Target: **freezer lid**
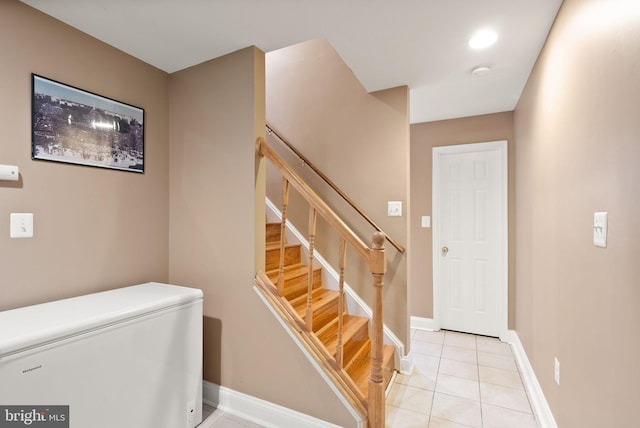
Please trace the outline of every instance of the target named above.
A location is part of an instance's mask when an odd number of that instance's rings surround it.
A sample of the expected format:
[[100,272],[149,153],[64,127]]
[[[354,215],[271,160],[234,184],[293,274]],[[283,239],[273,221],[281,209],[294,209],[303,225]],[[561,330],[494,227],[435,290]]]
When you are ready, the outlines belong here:
[[142,284],[55,301],[11,310],[0,312],[0,358],[39,345],[122,321],[167,308],[202,301],[203,297],[202,291],[197,289],[153,282]]

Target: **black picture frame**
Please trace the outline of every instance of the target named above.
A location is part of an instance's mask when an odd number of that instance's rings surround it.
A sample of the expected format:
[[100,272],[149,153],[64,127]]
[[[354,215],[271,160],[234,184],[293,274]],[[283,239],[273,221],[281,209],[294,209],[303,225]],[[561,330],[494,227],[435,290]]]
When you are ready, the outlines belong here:
[[118,101],[32,73],[32,159],[144,173],[144,153],[145,149],[144,136],[144,109]]

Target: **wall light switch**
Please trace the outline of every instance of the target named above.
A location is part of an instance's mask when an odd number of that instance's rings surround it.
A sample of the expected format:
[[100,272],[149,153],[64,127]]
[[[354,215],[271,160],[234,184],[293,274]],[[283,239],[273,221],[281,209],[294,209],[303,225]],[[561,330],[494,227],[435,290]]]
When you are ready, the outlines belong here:
[[594,212],[593,235],[593,242],[595,246],[606,248],[607,244],[607,234],[608,212]]
[[10,238],[28,238],[33,237],[33,213],[10,213]]
[[430,216],[422,216],[421,219],[421,227],[423,228],[427,228],[431,227],[431,225]]
[[388,216],[402,216],[402,201],[388,201]]

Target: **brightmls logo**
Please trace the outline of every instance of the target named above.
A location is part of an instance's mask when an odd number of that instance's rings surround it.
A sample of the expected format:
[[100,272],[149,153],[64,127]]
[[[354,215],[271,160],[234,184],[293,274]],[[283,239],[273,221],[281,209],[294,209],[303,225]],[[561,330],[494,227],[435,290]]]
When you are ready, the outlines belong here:
[[69,406],[0,406],[0,428],[34,427],[41,428],[69,428]]

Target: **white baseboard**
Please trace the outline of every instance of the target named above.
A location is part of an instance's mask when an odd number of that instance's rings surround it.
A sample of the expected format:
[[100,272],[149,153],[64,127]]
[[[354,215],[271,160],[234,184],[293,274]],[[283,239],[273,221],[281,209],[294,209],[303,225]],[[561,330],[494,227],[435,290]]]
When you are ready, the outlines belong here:
[[410,325],[411,329],[434,331],[434,326],[433,319],[429,318],[425,318],[412,316],[410,318]]
[[523,379],[525,388],[531,401],[532,409],[538,422],[540,428],[557,428],[556,422],[546,399],[525,351],[515,330],[509,330],[507,335],[506,340],[511,346]]
[[339,426],[287,408],[233,390],[207,381],[203,381],[203,402],[230,414],[246,419],[268,428],[297,428],[301,427],[318,428],[340,428]]
[[400,361],[400,370],[399,368],[400,373],[407,375],[411,374],[413,370],[413,355],[414,354],[410,353],[401,358]]

